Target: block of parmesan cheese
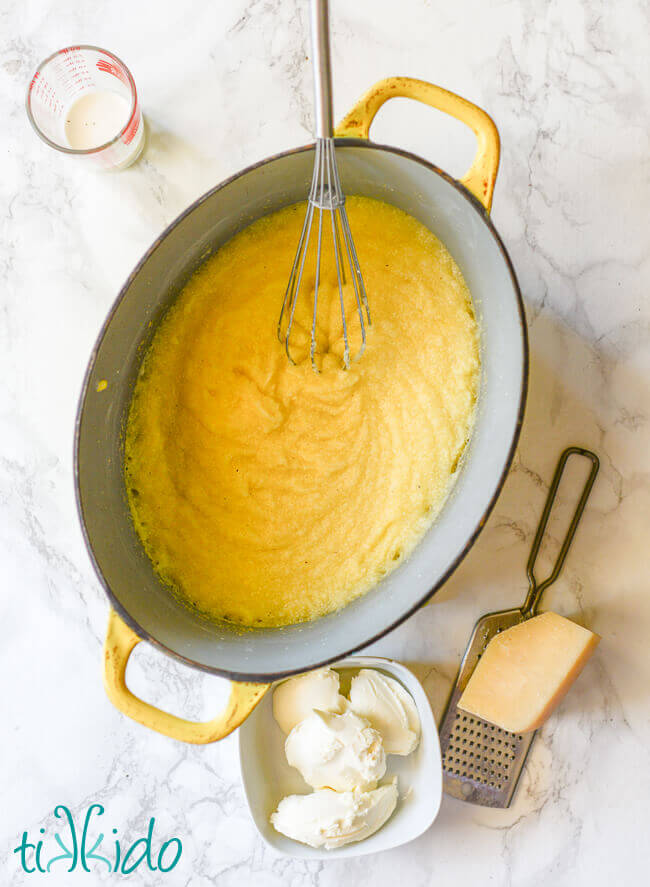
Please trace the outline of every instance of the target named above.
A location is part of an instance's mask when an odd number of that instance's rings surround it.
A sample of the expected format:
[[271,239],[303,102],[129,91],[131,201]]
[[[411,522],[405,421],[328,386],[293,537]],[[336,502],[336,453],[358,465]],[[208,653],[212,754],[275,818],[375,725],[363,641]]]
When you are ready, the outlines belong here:
[[545,722],[564,696],[579,674],[600,640],[600,636],[550,611],[527,620],[504,631],[492,638],[477,665],[458,703],[459,708],[513,733],[523,733],[535,730]]

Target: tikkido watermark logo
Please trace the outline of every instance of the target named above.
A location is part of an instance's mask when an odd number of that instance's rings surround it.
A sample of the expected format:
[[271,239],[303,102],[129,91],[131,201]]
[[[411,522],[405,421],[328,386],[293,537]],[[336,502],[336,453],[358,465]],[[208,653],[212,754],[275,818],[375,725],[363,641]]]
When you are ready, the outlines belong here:
[[154,847],[155,816],[150,818],[146,835],[126,845],[117,837],[118,828],[110,828],[111,836],[107,838],[101,830],[95,837],[91,837],[91,819],[103,816],[105,811],[101,804],[90,804],[79,829],[70,809],[64,805],[57,805],[54,810],[54,816],[61,821],[61,830],[53,834],[54,847],[44,828],[39,828],[39,839],[30,843],[28,831],[23,831],[22,840],[13,852],[17,854],[23,871],[27,873],[39,872],[44,874],[65,869],[70,873],[78,869],[89,873],[94,869],[103,868],[109,873],[129,875],[139,867],[163,873],[169,872],[177,866],[182,854],[181,838],[173,837],[161,843],[156,853]]

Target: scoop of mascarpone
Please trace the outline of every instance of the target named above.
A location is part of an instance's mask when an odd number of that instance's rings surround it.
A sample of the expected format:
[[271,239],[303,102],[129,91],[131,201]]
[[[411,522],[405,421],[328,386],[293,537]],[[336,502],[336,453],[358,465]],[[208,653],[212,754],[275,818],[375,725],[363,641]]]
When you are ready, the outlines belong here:
[[366,789],[373,788],[386,771],[386,758],[380,734],[370,726],[367,720],[350,710],[339,715],[320,711],[315,711],[294,727],[285,741],[285,752],[288,763],[298,769],[307,783],[315,788],[328,788],[342,792],[357,788]]
[[320,711],[339,713],[344,711],[348,701],[339,692],[339,674],[328,667],[324,667],[286,680],[275,689],[273,696],[273,714],[276,721],[285,734],[289,734],[295,726],[306,718],[316,709]]
[[353,791],[337,792],[327,789],[322,789],[307,795],[294,795],[284,798],[270,818],[275,829],[290,838],[316,848],[332,849],[367,838],[379,829],[390,817],[397,803],[397,786],[391,783],[366,792],[359,789]]
[[349,697],[352,711],[361,716],[380,734],[386,753],[402,755],[408,755],[417,747],[420,736],[420,720],[414,700],[398,681],[375,670],[363,669],[352,679]]

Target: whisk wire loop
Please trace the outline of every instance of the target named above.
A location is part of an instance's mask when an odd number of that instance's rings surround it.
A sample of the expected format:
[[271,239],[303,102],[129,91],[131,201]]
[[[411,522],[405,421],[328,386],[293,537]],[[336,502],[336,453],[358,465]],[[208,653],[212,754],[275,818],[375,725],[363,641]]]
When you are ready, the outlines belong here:
[[[366,327],[371,325],[370,313],[367,296],[345,206],[345,196],[341,185],[332,138],[318,138],[315,147],[315,161],[306,214],[283,302],[278,323],[278,338],[284,343],[286,354],[291,362],[295,363],[291,348],[291,336],[314,220],[315,209],[318,211],[318,225],[314,290],[309,354],[313,370],[319,372],[316,359],[317,349],[318,299],[321,282],[324,213],[330,213],[330,218],[343,338],[343,367],[348,370],[352,360],[357,360],[364,352],[366,345]],[[348,318],[346,314],[344,288],[349,279],[352,284],[360,333],[360,346],[355,356],[351,356]]]

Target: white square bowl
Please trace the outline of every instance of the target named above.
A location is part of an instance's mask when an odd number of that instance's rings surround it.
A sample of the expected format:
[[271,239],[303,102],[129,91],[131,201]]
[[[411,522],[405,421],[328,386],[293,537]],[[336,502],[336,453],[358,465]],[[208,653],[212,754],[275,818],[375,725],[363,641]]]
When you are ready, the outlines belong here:
[[342,692],[347,693],[350,678],[361,668],[374,668],[398,680],[408,691],[415,701],[421,721],[421,738],[416,750],[409,756],[387,755],[387,772],[382,782],[397,776],[399,797],[396,809],[385,825],[366,840],[330,850],[312,848],[288,838],[275,830],[268,820],[281,799],[289,794],[305,794],[312,791],[295,768],[289,767],[284,752],[285,737],[273,718],[271,689],[239,728],[239,749],[242,780],[251,815],[263,840],[274,850],[282,855],[307,859],[332,859],[360,856],[393,848],[411,841],[428,829],[438,815],[442,794],[442,766],[438,733],[429,702],[420,682],[410,670],[396,661],[374,657],[352,656],[330,666],[341,674]]

